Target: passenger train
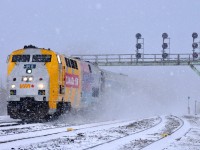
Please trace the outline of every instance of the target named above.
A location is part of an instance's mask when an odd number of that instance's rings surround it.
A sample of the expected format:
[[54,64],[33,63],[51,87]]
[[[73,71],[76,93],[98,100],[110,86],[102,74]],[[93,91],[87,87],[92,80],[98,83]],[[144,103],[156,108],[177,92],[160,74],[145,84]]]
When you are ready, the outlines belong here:
[[8,103],[7,108],[7,112],[10,117],[16,119],[43,119],[53,115],[59,116],[63,113],[70,111],[72,109],[77,110],[89,108],[96,104],[100,102],[100,98],[105,89],[106,84],[112,83],[112,73],[100,69],[96,64],[85,61],[79,58],[67,57],[64,55],[59,54],[50,49],[38,48],[34,46],[30,45],[21,49],[13,51],[8,57],[7,61],[8,65],[7,74],[7,86],[9,93]]

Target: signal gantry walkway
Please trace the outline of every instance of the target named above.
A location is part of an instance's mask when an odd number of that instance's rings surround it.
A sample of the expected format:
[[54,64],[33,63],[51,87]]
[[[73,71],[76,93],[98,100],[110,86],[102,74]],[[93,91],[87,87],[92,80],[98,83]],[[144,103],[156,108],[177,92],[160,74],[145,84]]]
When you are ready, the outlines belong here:
[[194,66],[196,65],[200,65],[200,62],[199,53],[194,53],[190,54],[171,54],[167,55],[164,59],[163,54],[142,54],[138,59],[136,54],[110,54],[90,55],[73,55],[71,56],[77,59],[81,59],[95,64],[99,66],[190,66],[193,71],[195,71],[200,77],[200,71]]
[[102,54],[98,55],[72,55],[72,57],[95,63],[100,66],[172,66],[183,65],[181,66],[190,65],[200,65],[200,58],[196,57],[197,56],[193,57],[193,54],[169,54],[167,58],[164,59],[162,55],[163,54],[143,54],[142,53],[141,58],[137,58],[135,54]]

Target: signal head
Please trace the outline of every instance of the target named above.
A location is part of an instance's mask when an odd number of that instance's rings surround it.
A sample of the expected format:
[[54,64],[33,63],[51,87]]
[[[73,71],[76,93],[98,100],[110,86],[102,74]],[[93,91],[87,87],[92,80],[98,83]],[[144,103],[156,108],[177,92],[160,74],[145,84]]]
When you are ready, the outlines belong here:
[[197,43],[193,43],[192,45],[193,49],[194,49],[198,48],[198,44]]
[[168,48],[168,44],[167,43],[163,43],[162,46],[163,50],[164,49]]
[[141,49],[142,46],[141,43],[137,43],[136,46],[137,49]]
[[198,35],[195,31],[192,35],[193,39],[195,39],[199,36]]
[[136,53],[136,58],[139,59],[141,58],[141,53]]
[[193,58],[198,58],[198,55],[195,51],[193,54]]
[[167,33],[163,33],[162,36],[163,40],[164,39],[168,38],[168,34]]
[[141,39],[142,35],[139,33],[137,33],[136,36],[137,39]]
[[164,59],[168,57],[168,53],[163,53],[162,56],[163,60]]

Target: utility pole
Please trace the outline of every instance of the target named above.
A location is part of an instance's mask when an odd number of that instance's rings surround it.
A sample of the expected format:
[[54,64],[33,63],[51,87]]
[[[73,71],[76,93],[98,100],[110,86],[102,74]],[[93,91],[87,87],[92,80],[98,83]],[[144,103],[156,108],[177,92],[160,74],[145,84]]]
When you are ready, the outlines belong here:
[[1,90],[3,85],[2,84],[2,78],[0,78],[0,86]]
[[197,101],[195,99],[195,115],[197,115],[197,108],[196,110],[197,105]]
[[190,116],[190,107],[189,103],[190,97],[188,95],[188,113]]

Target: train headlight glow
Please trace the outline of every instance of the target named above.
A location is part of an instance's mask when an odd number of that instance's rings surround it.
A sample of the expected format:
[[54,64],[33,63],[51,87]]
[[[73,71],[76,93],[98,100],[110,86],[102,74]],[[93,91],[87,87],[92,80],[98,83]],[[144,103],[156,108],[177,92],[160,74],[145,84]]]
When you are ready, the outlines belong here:
[[44,84],[38,84],[38,88],[41,89],[45,88],[44,87]]
[[14,89],[16,87],[13,83],[13,85],[11,85],[11,88]]
[[26,72],[27,74],[31,74],[32,73],[32,69],[27,69]]
[[29,77],[28,79],[30,82],[33,81],[33,77]]
[[22,80],[26,82],[27,82],[28,78],[27,77],[23,77],[23,79]]

